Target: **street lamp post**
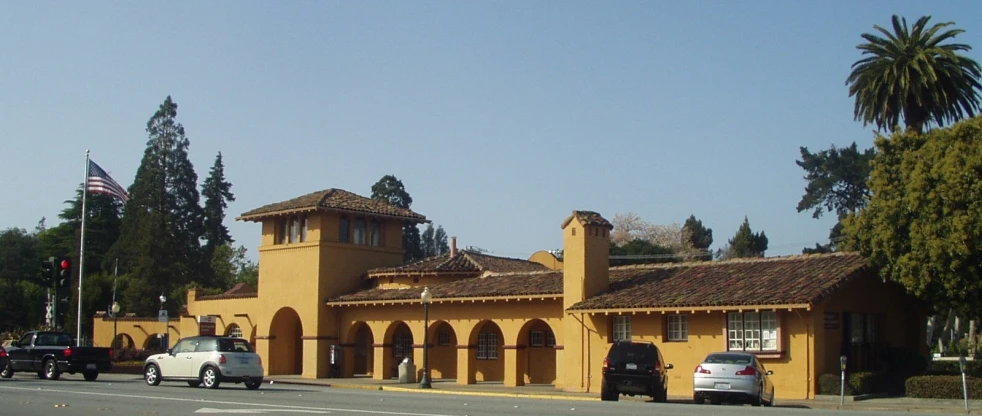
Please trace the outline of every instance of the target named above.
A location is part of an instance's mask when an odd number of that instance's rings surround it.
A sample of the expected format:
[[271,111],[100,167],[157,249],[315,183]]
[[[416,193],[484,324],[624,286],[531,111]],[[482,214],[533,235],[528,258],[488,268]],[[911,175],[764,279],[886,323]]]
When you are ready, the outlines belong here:
[[117,348],[117,330],[118,314],[121,308],[119,302],[114,302],[111,308],[112,313],[114,320],[114,335],[112,341],[111,347],[114,354],[115,355]]
[[428,309],[432,299],[428,287],[425,287],[421,295],[421,300],[424,307],[424,324],[423,347],[423,365],[422,376],[419,388],[428,389],[432,387],[429,379],[428,356]]
[[165,332],[162,344],[162,349],[166,351],[169,346],[169,322],[164,305],[167,299],[163,293],[159,296],[160,304],[160,308],[158,320],[161,322],[165,323]]

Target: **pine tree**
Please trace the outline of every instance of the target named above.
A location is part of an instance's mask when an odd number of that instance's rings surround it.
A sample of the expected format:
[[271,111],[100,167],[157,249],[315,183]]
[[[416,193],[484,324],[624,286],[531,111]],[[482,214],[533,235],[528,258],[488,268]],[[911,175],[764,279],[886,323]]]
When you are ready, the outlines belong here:
[[113,253],[119,257],[121,269],[131,276],[124,299],[130,311],[143,315],[154,313],[159,308],[158,296],[165,293],[171,300],[164,306],[172,310],[182,303],[185,295],[178,288],[186,286],[210,266],[202,256],[200,240],[204,233],[203,210],[200,206],[196,174],[188,157],[189,141],[181,124],[176,122],[177,104],[168,96],[147,124],[148,140],[145,152],[133,184],[129,190],[130,198],[125,207],[120,238],[114,246]]
[[[372,194],[370,198],[384,201],[394,206],[406,209],[409,209],[413,200],[405,188],[402,182],[393,175],[385,175],[371,187]],[[408,262],[425,257],[421,248],[420,234],[417,225],[414,223],[407,222],[403,224],[403,232],[402,245],[404,252],[404,261]]]
[[753,233],[750,227],[748,219],[746,218],[732,239],[729,240],[729,248],[725,258],[763,257],[768,245],[768,239],[762,230],[760,233]]
[[435,231],[432,224],[428,224],[425,230],[422,232],[420,240],[420,246],[423,258],[431,257],[437,255],[437,250],[435,238]]
[[448,238],[446,233],[442,226],[438,226],[435,231],[433,236],[434,250],[436,255],[440,255],[444,254],[449,253],[449,249]]
[[[219,152],[208,177],[204,182],[202,189],[202,194],[205,198],[204,213],[204,237],[206,241],[203,248],[204,258],[214,265],[215,260],[213,257],[217,248],[234,242],[227,228],[223,223],[228,203],[235,200],[234,196],[231,191],[232,184],[225,180],[222,154]],[[211,278],[201,284],[207,287],[222,287],[221,283],[229,279],[223,278],[216,278],[220,275],[211,274]]]

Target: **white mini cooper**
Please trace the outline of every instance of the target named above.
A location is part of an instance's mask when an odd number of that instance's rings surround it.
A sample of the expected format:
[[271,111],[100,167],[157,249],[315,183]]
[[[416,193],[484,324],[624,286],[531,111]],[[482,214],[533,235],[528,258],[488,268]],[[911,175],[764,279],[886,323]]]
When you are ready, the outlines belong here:
[[185,381],[192,387],[203,385],[208,388],[217,388],[221,382],[244,383],[247,388],[253,390],[258,389],[262,383],[264,371],[260,357],[245,339],[211,336],[195,336],[179,340],[167,353],[152,355],[146,359],[144,369],[144,377],[147,385],[156,386],[162,381]]

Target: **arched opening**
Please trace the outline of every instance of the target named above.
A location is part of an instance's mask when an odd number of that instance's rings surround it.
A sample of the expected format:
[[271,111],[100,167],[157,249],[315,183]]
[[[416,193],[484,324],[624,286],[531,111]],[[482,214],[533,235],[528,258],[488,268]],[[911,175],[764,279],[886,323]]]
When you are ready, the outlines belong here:
[[281,309],[274,315],[270,325],[270,339],[268,371],[269,375],[302,374],[303,370],[303,344],[302,340],[303,332],[302,323],[296,311],[291,308],[287,307]]
[[555,384],[557,367],[556,358],[556,337],[551,327],[545,322],[539,319],[532,319],[525,323],[519,332],[516,345],[526,347],[519,351],[518,369],[517,374],[522,374],[524,382],[528,384]]
[[129,350],[135,348],[135,343],[132,337],[128,334],[124,333],[121,333],[116,335],[112,342],[111,347],[115,350],[121,350],[125,349]]
[[499,326],[491,321],[484,321],[476,325],[469,338],[469,345],[476,345],[476,356],[470,366],[475,381],[504,381],[504,373],[503,336]]
[[370,327],[364,322],[357,322],[350,328],[346,347],[352,349],[351,354],[344,356],[352,358],[353,375],[372,375],[374,367],[374,337]]
[[[386,331],[385,344],[391,346],[383,355],[383,367],[390,373],[384,374],[390,378],[398,378],[398,365],[406,358],[413,360],[414,345],[412,332],[407,324],[401,321],[394,321]],[[417,367],[422,364],[420,362]]]
[[148,336],[144,343],[143,348],[145,350],[152,353],[156,353],[163,352],[164,350],[163,334],[157,333]]
[[457,336],[452,326],[446,322],[442,321],[438,321],[430,325],[427,337],[428,349],[428,362],[430,369],[430,379],[456,379],[457,375]]

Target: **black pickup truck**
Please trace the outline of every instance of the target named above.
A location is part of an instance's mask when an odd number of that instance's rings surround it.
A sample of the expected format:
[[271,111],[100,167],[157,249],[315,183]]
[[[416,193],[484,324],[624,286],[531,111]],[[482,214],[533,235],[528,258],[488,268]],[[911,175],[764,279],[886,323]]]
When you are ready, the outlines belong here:
[[86,381],[93,381],[97,379],[99,373],[109,371],[112,367],[111,348],[93,347],[77,347],[71,334],[62,332],[33,331],[27,333],[19,340],[11,344],[7,350],[8,360],[0,375],[5,378],[11,378],[15,372],[25,371],[36,372],[39,378],[53,380],[57,380],[64,371],[70,374],[82,373]]

